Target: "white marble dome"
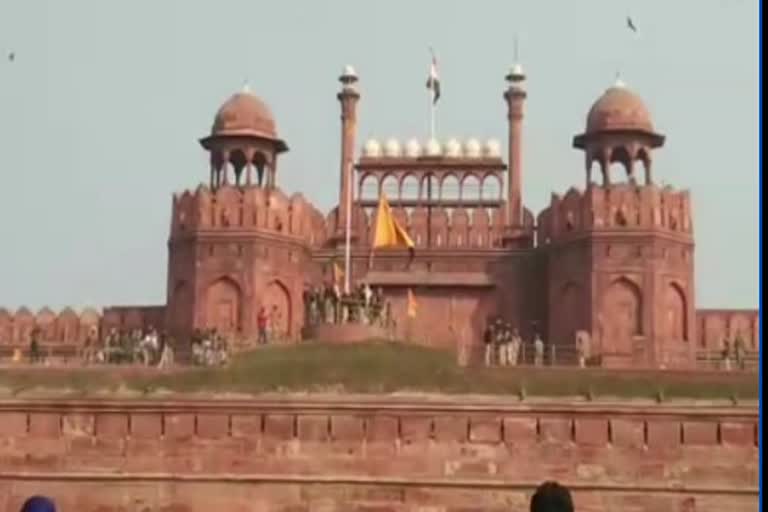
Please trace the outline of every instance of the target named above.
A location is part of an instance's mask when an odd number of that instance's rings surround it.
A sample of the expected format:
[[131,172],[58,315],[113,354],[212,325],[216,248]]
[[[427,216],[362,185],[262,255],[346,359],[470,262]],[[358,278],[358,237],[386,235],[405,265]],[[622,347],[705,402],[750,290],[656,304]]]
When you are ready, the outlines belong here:
[[385,156],[390,157],[401,157],[401,147],[399,142],[395,138],[391,138],[387,140],[385,145],[384,152]]
[[410,139],[406,145],[405,152],[408,157],[415,158],[421,156],[422,150],[421,145],[419,141],[415,139]]
[[466,141],[465,146],[465,156],[472,158],[480,158],[482,149],[480,142],[476,139],[473,138]]
[[499,141],[495,139],[491,139],[486,142],[484,149],[485,156],[493,158],[499,158],[501,155],[501,147]]
[[425,152],[427,156],[440,156],[442,153],[442,146],[438,141],[434,139],[430,139],[425,146]]
[[376,158],[381,156],[381,146],[378,140],[374,139],[369,139],[365,144],[363,150],[363,156],[367,157]]
[[445,155],[449,157],[457,158],[462,156],[462,149],[461,144],[456,138],[451,138],[446,142],[445,147]]

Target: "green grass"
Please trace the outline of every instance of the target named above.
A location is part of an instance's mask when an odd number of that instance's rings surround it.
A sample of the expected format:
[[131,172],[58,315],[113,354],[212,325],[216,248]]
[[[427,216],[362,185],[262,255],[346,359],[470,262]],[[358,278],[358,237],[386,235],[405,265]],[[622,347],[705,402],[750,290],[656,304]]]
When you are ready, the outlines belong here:
[[532,368],[458,368],[454,353],[409,345],[386,343],[347,345],[308,343],[288,347],[269,347],[238,355],[227,368],[204,368],[181,369],[168,373],[160,373],[151,369],[109,368],[70,368],[0,369],[0,387],[15,394],[33,389],[62,390],[83,394],[120,390],[133,390],[139,397],[160,390],[183,393],[258,393],[278,391],[301,392],[393,393],[406,391],[427,393],[544,396],[579,396],[634,398],[654,398],[731,399],[753,400],[758,396],[758,374],[669,372]]

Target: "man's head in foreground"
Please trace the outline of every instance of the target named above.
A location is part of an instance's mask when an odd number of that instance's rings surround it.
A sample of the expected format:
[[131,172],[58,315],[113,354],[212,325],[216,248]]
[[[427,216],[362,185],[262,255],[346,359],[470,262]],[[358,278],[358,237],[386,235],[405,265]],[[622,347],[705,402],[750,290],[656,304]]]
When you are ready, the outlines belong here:
[[22,507],[21,512],[56,512],[56,508],[52,500],[46,497],[40,496],[33,496],[26,501]]
[[549,481],[540,485],[532,497],[530,504],[530,512],[574,512],[572,500],[569,490],[556,482]]

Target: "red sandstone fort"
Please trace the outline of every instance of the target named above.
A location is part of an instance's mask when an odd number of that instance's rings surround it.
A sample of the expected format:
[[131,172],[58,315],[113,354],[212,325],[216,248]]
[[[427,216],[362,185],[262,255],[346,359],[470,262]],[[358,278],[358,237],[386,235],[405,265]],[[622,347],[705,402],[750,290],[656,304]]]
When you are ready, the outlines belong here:
[[[352,67],[345,68],[337,97],[341,107],[339,206],[325,215],[300,193],[288,195],[278,187],[280,154],[288,150],[269,107],[247,89],[230,97],[216,113],[210,133],[199,142],[210,155],[210,176],[207,184],[173,195],[168,246],[167,304],[149,307],[110,307],[77,313],[69,308],[57,314],[46,308],[35,314],[24,308],[12,313],[0,308],[0,348],[26,345],[34,325],[41,328],[44,344],[77,347],[92,328],[161,326],[180,339],[196,328],[212,327],[243,340],[255,339],[258,308],[277,306],[281,313],[279,329],[291,340],[300,339],[305,318],[304,289],[331,280],[333,263],[344,257],[348,217],[351,225],[351,278],[383,289],[392,302],[395,317],[405,318],[407,290],[412,289],[419,301],[419,317],[398,324],[396,336],[435,346],[478,343],[488,315],[500,315],[530,338],[534,327],[556,346],[571,346],[577,329],[591,333],[594,353],[602,366],[687,367],[695,361],[697,351],[717,349],[723,336],[740,334],[755,351],[759,340],[757,311],[697,310],[695,304],[693,215],[690,193],[655,183],[654,153],[665,143],[642,99],[619,81],[603,93],[589,109],[583,131],[573,138],[573,147],[585,153],[583,179],[561,195],[553,195],[549,206],[537,214],[526,208],[522,195],[524,115],[526,95],[524,70],[516,65],[507,76],[508,87],[502,94],[508,121],[506,155],[498,141],[368,140],[357,155],[357,107],[364,94]],[[381,251],[370,259],[372,226],[379,192],[386,193],[397,217],[416,243],[416,259],[408,266],[406,251]],[[622,175],[610,175],[617,162],[623,169]]]

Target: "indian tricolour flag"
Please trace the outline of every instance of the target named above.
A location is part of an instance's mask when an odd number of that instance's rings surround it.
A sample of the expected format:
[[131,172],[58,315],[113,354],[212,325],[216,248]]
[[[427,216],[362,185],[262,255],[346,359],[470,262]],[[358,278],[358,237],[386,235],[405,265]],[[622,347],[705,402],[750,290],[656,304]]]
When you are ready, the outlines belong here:
[[432,54],[432,58],[429,75],[426,85],[428,89],[432,92],[433,104],[436,104],[440,96],[440,81],[439,79],[437,61],[433,51]]

